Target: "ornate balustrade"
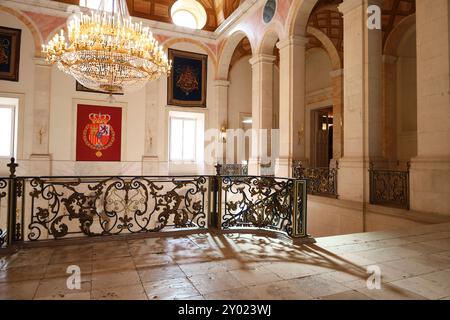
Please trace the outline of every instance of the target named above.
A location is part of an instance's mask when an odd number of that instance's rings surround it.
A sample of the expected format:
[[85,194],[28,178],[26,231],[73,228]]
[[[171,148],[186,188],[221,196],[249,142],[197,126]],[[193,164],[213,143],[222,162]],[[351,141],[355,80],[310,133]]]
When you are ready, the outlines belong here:
[[370,203],[373,204],[408,209],[410,208],[409,189],[409,162],[405,171],[390,170],[384,169],[375,169],[374,164],[370,165],[369,175],[370,177]]
[[0,177],[0,248],[5,244],[7,240],[8,219],[8,198],[9,178],[4,177]]
[[337,188],[337,168],[304,168],[301,162],[296,162],[293,167],[293,177],[297,179],[303,179],[307,180],[307,188],[308,194],[333,197],[338,197]]
[[11,162],[11,177],[0,179],[0,221],[5,220],[1,228],[1,244],[11,244],[17,242],[32,242],[44,240],[165,232],[189,231],[196,232],[200,230],[259,229],[282,232],[294,238],[306,237],[306,181],[291,179],[280,179],[271,177],[229,176],[220,175],[221,166],[217,166],[217,175],[209,176],[147,177],[135,176],[85,177],[15,177],[15,163]]
[[224,177],[221,181],[222,199],[223,199],[220,217],[221,221],[221,226],[224,229],[245,228],[258,228],[281,231],[292,237],[306,236],[306,182],[292,179],[285,179],[269,177]]
[[240,164],[223,164],[221,170],[221,175],[228,176],[244,176],[248,175],[248,165]]

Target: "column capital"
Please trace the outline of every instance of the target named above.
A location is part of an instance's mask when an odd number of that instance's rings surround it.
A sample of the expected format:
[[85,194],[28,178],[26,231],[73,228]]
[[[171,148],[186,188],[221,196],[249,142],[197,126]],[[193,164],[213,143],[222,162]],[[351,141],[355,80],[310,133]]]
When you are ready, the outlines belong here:
[[255,54],[257,55],[253,55],[253,56],[249,61],[249,63],[253,66],[259,63],[271,63],[273,64],[275,62],[276,58],[275,56],[266,54]]
[[230,83],[231,82],[225,79],[215,79],[213,83],[215,87],[229,87]]
[[383,0],[344,0],[338,7],[339,12],[340,12],[345,15],[352,10],[365,5],[367,6],[374,5],[382,6]]
[[277,45],[276,45],[279,50],[281,50],[289,46],[305,46],[309,41],[310,40],[306,37],[300,36],[292,36],[278,42]]

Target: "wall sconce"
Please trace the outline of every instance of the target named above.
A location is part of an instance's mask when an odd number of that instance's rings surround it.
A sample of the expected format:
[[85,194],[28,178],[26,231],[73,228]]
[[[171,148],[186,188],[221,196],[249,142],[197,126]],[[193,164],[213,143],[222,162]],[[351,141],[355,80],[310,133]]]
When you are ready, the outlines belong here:
[[227,129],[225,125],[223,125],[220,130],[220,138],[221,138],[223,143],[227,143],[226,142]]
[[46,133],[46,129],[43,127],[41,127],[38,133],[39,135],[39,144],[42,145],[43,141],[43,137]]

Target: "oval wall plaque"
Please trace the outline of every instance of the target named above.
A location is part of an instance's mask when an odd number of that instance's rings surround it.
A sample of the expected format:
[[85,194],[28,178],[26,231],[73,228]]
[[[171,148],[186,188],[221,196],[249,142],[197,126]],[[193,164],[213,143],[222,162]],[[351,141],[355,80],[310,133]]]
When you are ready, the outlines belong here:
[[267,1],[264,7],[263,14],[263,20],[266,24],[270,22],[273,18],[276,12],[277,6],[276,0],[267,0]]

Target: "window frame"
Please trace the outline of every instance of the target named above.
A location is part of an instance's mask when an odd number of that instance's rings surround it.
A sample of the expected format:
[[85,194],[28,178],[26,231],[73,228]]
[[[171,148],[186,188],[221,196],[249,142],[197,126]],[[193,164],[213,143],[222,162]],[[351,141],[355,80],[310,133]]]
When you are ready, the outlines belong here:
[[17,151],[16,141],[17,139],[16,134],[17,136],[17,106],[13,105],[0,104],[0,108],[3,109],[10,109],[12,112],[11,122],[10,143],[10,148],[9,155],[0,155],[0,159],[9,159],[13,157],[16,157]]
[[[196,163],[197,159],[197,141],[198,119],[191,117],[184,117],[177,115],[172,115],[174,116],[169,116],[169,162],[176,163],[176,162],[191,163]],[[194,128],[194,154],[193,159],[185,159],[184,156],[184,143],[181,144],[182,148],[181,155],[181,159],[172,159],[172,144],[171,146],[172,140],[172,120],[181,120],[182,122],[182,133],[184,137],[184,131],[185,121],[193,121],[195,125]]]

